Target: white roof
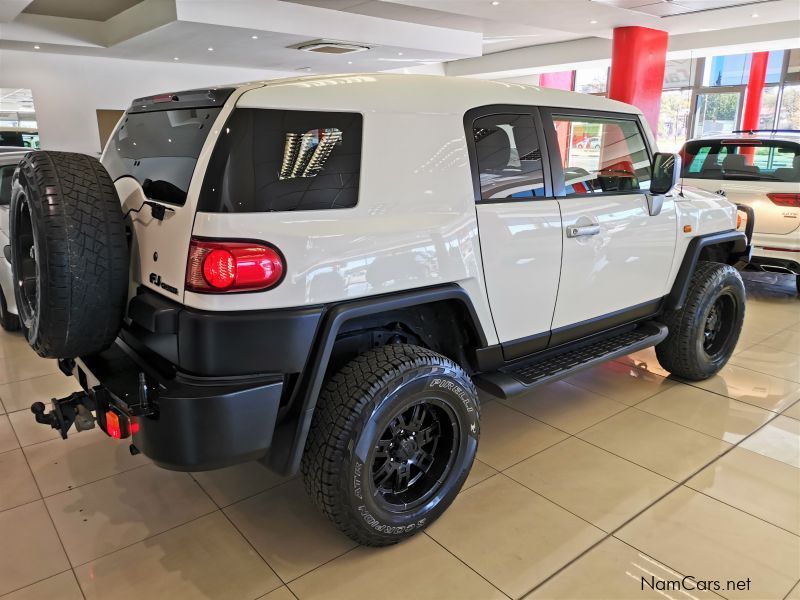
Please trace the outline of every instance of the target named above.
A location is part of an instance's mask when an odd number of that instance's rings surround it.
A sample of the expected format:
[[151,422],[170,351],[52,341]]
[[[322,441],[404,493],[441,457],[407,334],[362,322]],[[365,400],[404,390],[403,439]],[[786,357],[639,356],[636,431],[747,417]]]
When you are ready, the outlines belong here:
[[462,114],[471,108],[494,104],[510,104],[613,111],[631,114],[641,114],[640,110],[634,106],[597,96],[520,84],[455,77],[377,73],[364,73],[306,77],[267,81],[261,86],[244,92],[236,106],[256,108],[281,107],[314,110],[334,110],[364,112],[430,112]]

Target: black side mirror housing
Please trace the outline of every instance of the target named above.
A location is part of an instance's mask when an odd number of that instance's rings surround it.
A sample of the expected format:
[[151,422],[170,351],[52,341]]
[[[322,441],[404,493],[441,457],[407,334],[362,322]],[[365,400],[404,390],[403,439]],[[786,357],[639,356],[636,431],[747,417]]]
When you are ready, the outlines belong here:
[[650,191],[651,194],[661,195],[669,193],[679,182],[681,175],[681,167],[682,163],[681,158],[678,154],[664,153],[655,153],[653,158]]

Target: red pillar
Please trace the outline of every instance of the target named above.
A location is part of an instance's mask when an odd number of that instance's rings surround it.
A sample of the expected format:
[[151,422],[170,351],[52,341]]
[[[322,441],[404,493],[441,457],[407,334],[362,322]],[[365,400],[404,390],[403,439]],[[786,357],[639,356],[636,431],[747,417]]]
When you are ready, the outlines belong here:
[[[762,98],[769,56],[769,51],[752,53],[750,72],[746,90],[741,129],[746,130],[758,129]],[[752,164],[755,153],[755,147],[740,147],[739,152],[746,157],[747,163]]]
[[667,32],[637,26],[615,28],[613,35],[612,57],[608,97],[631,104],[641,109],[653,132],[657,130],[665,67],[668,36]]

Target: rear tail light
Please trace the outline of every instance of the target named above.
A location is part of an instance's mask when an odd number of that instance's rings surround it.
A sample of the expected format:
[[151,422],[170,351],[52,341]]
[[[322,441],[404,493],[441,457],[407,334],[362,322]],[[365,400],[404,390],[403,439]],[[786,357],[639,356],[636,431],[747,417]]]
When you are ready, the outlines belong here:
[[210,293],[263,290],[273,287],[281,281],[285,268],[283,256],[271,246],[256,242],[205,241],[192,238],[190,246],[186,277],[186,289],[197,292]]
[[112,408],[98,416],[101,427],[107,434],[114,439],[124,439],[139,432],[139,424],[135,417],[130,417]]
[[800,194],[794,193],[768,193],[767,195],[774,205],[795,208],[800,208]]

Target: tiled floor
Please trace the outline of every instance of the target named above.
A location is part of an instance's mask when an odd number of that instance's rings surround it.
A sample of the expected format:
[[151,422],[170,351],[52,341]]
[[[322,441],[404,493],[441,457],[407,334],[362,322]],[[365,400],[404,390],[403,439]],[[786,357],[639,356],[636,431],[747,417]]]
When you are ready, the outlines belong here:
[[[163,471],[96,431],[59,439],[55,433],[33,423],[30,402],[68,394],[74,386],[51,362],[37,359],[19,336],[0,334],[0,595],[4,600],[105,598],[344,599],[482,599],[501,598],[572,599],[660,598],[688,600],[710,598],[800,599],[800,306],[792,281],[765,275],[746,277],[750,300],[742,339],[730,364],[711,380],[690,384],[667,378],[649,349],[507,402],[484,397],[482,437],[477,461],[464,490],[444,516],[422,534],[393,548],[361,548],[339,533],[309,504],[299,478],[280,478],[255,462],[216,472],[189,474]],[[721,582],[721,590],[675,590],[668,587],[684,576]],[[728,581],[749,580],[749,589],[725,589]]]

